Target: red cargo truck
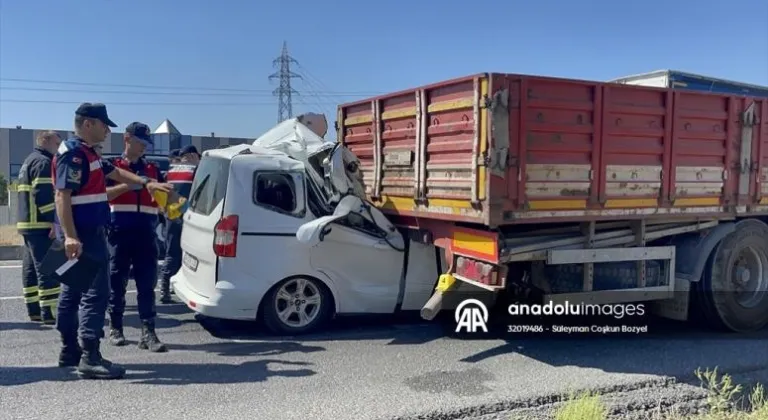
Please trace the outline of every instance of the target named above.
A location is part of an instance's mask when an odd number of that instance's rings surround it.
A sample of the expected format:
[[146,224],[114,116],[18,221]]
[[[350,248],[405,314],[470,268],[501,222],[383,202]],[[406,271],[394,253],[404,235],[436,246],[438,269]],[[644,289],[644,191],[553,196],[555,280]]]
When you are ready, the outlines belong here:
[[398,225],[411,231],[411,239],[431,243],[442,250],[448,266],[421,315],[430,320],[456,281],[467,282],[491,292],[530,289],[540,290],[548,301],[615,303],[646,301],[663,317],[687,320],[692,297],[711,325],[734,331],[753,331],[768,323],[768,99],[515,74],[483,73],[338,106],[337,138],[360,158],[369,199]]

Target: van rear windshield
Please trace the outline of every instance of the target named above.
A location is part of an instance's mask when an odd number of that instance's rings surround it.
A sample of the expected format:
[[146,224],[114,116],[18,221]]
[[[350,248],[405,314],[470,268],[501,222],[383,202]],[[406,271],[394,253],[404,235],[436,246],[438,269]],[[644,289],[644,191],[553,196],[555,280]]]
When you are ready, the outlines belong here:
[[224,198],[226,191],[228,180],[230,160],[225,158],[209,156],[204,156],[201,160],[197,168],[194,180],[190,190],[189,201],[189,210],[202,215],[209,215]]

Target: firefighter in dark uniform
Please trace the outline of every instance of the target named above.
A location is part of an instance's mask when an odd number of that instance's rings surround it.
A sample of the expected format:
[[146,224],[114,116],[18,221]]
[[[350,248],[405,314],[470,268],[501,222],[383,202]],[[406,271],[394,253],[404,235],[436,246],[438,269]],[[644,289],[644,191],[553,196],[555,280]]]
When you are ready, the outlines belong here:
[[[166,219],[166,256],[162,272],[161,285],[161,303],[172,303],[170,287],[170,278],[177,273],[181,266],[182,252],[180,242],[183,220],[181,218],[174,220]],[[195,146],[190,145],[180,150],[180,162],[171,165],[166,178],[169,183],[174,186],[176,192],[187,199],[189,198],[191,186],[195,175],[197,166],[199,162],[200,155]]]
[[[110,328],[109,339],[112,345],[121,346],[126,343],[123,331],[123,321],[126,289],[132,266],[137,292],[138,313],[142,324],[142,331],[138,346],[153,352],[163,352],[168,350],[158,338],[155,331],[155,320],[156,316],[154,291],[158,277],[158,252],[155,230],[158,224],[159,207],[147,190],[141,187],[107,181],[107,192],[109,197],[111,220],[108,236],[110,247],[110,276],[111,292],[109,304]],[[125,147],[123,156],[110,159],[110,163],[116,167],[153,180],[164,182],[159,167],[143,158],[145,149],[153,145],[149,126],[139,122],[133,122],[126,128],[123,136]]]
[[18,180],[18,215],[17,230],[23,236],[25,248],[22,266],[23,294],[30,320],[41,321],[47,325],[55,325],[56,306],[60,290],[56,278],[40,271],[40,265],[53,241],[53,224],[55,217],[55,209],[51,169],[53,155],[58,149],[61,139],[56,131],[43,131],[37,136],[35,150],[23,161]]
[[62,284],[58,303],[57,328],[61,335],[62,346],[59,358],[59,366],[76,366],[80,378],[97,379],[116,379],[124,376],[126,369],[103,358],[100,351],[100,341],[104,336],[104,325],[110,290],[109,279],[109,255],[105,229],[110,220],[106,183],[107,178],[124,183],[142,185],[149,190],[171,191],[171,185],[157,183],[111,165],[108,161],[102,160],[93,147],[105,141],[115,123],[109,119],[105,105],[97,103],[82,103],[75,112],[75,135],[61,144],[54,158],[52,167],[57,219],[63,237],[64,249],[70,261],[84,254],[101,264],[102,268],[88,286],[80,287]]

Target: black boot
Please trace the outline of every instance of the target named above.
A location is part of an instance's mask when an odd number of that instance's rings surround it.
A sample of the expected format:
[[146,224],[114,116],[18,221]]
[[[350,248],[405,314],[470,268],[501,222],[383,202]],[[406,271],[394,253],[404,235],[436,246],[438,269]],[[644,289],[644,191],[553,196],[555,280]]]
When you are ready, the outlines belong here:
[[82,345],[83,353],[78,366],[77,371],[79,376],[84,379],[121,379],[125,374],[126,369],[103,358],[100,352],[98,340],[83,340]]
[[126,344],[126,341],[123,333],[122,316],[111,314],[110,319],[109,326],[110,324],[109,341],[111,345],[118,346],[122,346]]
[[142,334],[138,346],[140,349],[149,350],[152,352],[166,352],[167,348],[158,338],[155,332],[154,320],[146,320],[142,322]]
[[171,292],[170,288],[169,281],[165,281],[164,279],[161,279],[160,296],[160,302],[164,304],[168,304],[173,303],[172,297],[171,296]]
[[[26,303],[28,318],[31,322],[41,322],[42,320],[41,312],[40,307],[38,301],[33,303]],[[29,297],[28,295],[24,298]]]
[[58,366],[61,367],[73,367],[78,366],[82,355],[82,350],[77,341],[77,337],[69,337],[65,338],[62,338],[62,347],[60,352]]
[[174,303],[173,300],[171,296],[171,292],[167,291],[162,291],[161,294],[160,298],[160,302],[164,304],[170,304]]
[[123,346],[127,343],[123,333],[122,329],[111,327],[109,334],[109,341],[111,345],[118,346]]
[[50,306],[46,306],[41,309],[41,320],[44,325],[55,325],[56,323],[55,315],[51,307]]

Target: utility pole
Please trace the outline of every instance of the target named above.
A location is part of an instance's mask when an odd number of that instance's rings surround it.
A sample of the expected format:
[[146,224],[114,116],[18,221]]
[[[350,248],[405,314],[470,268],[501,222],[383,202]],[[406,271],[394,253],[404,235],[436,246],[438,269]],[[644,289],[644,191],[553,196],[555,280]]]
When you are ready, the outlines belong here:
[[287,47],[287,42],[284,41],[282,49],[281,55],[273,61],[273,65],[280,69],[268,77],[270,80],[279,79],[279,87],[273,91],[273,95],[278,96],[278,123],[288,119],[292,118],[292,94],[299,94],[291,86],[291,78],[302,78],[299,74],[293,73],[290,69],[290,63],[297,64],[299,63],[289,55]]

